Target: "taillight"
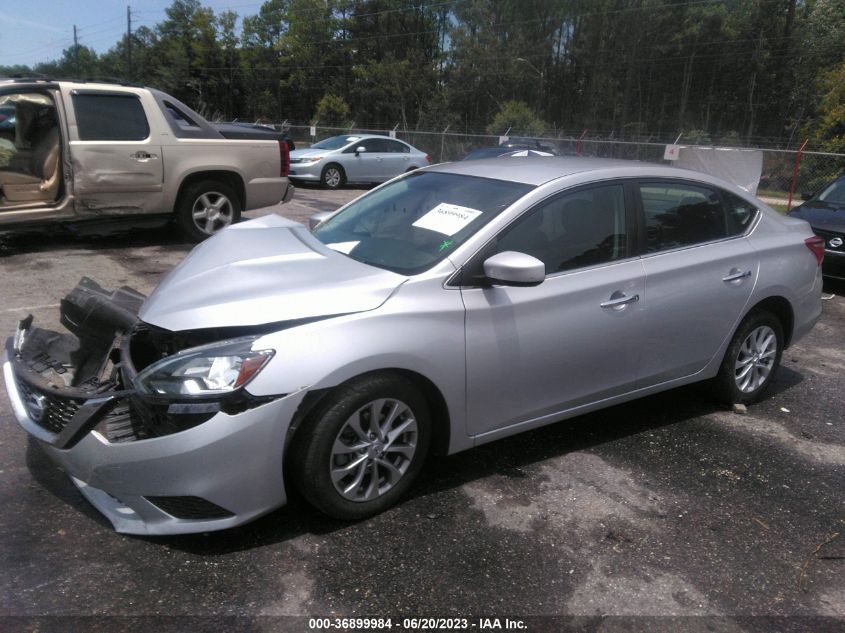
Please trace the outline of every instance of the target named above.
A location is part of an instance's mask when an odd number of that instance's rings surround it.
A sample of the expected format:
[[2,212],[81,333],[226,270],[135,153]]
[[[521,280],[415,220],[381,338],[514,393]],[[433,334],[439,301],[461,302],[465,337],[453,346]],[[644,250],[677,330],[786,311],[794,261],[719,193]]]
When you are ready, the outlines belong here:
[[821,266],[824,258],[825,248],[825,242],[823,238],[816,236],[814,236],[809,238],[805,239],[804,243],[813,253],[819,266]]
[[426,154],[425,159],[430,165],[432,162],[431,157],[428,155],[427,156]]
[[281,165],[280,170],[280,176],[287,177],[289,173],[290,161],[290,153],[287,141],[283,140],[279,140],[280,161]]

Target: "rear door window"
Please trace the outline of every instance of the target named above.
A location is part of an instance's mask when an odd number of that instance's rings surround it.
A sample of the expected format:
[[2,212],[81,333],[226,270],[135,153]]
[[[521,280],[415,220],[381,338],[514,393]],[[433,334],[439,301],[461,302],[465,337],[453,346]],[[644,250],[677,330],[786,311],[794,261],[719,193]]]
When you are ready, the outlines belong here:
[[406,145],[397,141],[389,140],[384,141],[386,147],[385,151],[392,153],[410,153],[410,148]]
[[646,252],[653,253],[721,239],[727,237],[725,215],[720,196],[716,190],[695,184],[668,182],[643,182],[639,186],[645,225]]
[[137,96],[131,95],[75,93],[72,98],[77,124],[79,140],[124,141],[139,141],[148,138],[150,129],[142,104]]

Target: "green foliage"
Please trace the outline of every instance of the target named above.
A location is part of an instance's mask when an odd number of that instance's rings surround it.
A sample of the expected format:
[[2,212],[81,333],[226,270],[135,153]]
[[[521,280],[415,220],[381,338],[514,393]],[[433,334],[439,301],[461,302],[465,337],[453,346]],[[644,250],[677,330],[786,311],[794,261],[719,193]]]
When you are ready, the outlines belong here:
[[712,139],[706,130],[694,129],[683,133],[681,140],[682,143],[696,145],[712,145]]
[[815,149],[828,152],[845,153],[845,61],[823,74],[821,84],[824,92],[817,110],[817,118],[810,124],[809,135]]
[[519,101],[506,101],[501,107],[487,127],[487,132],[500,135],[508,133],[521,136],[536,136],[541,135],[547,126],[526,103]]
[[843,0],[727,0],[716,2],[669,2],[665,0],[348,0],[266,0],[255,14],[240,17],[231,11],[214,12],[199,0],[173,0],[162,22],[119,38],[108,52],[101,55],[83,45],[32,68],[0,66],[0,74],[36,72],[53,76],[115,77],[161,88],[211,117],[304,123],[333,105],[322,100],[334,96],[347,104],[348,112],[325,115],[369,129],[440,130],[479,132],[485,129],[531,135],[554,129],[561,137],[577,137],[586,128],[591,136],[670,142],[684,130],[684,140],[733,145],[794,144],[804,130],[811,138],[811,149],[843,149],[839,130],[845,13]]
[[325,126],[338,127],[347,127],[351,125],[349,119],[350,109],[343,97],[335,94],[326,94],[318,102],[314,116],[311,121],[313,126],[318,122]]
[[739,133],[734,130],[729,130],[718,138],[717,143],[719,146],[728,147],[739,147],[743,146],[743,141]]

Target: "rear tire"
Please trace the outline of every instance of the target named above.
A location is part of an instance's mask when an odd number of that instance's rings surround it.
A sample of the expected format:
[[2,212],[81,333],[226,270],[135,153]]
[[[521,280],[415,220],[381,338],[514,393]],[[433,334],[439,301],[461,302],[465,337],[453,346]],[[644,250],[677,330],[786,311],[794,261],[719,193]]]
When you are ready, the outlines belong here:
[[223,182],[207,180],[188,185],[182,193],[176,211],[176,222],[185,236],[192,241],[200,242],[230,225],[238,222],[241,214],[241,205],[237,194],[232,187]]
[[378,514],[393,505],[407,493],[422,468],[430,442],[430,420],[427,402],[413,383],[398,375],[378,374],[355,379],[339,387],[324,399],[298,430],[288,453],[297,487],[306,500],[317,509],[334,518],[346,520],[358,520]]
[[747,404],[758,400],[769,386],[779,366],[783,350],[784,340],[783,328],[779,320],[771,312],[760,310],[751,313],[741,322],[727,350],[714,384],[719,399],[729,404]]

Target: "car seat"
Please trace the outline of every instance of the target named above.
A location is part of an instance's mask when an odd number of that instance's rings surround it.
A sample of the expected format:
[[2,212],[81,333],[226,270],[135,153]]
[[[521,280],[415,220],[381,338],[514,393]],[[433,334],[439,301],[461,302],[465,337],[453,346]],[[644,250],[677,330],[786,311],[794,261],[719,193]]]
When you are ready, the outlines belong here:
[[28,165],[24,166],[24,171],[0,171],[0,185],[7,203],[20,202],[47,202],[54,201],[58,194],[60,183],[60,138],[58,128],[54,122],[40,137],[34,145]]

